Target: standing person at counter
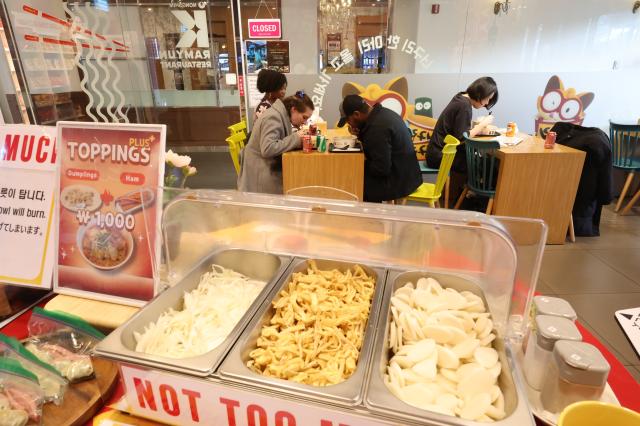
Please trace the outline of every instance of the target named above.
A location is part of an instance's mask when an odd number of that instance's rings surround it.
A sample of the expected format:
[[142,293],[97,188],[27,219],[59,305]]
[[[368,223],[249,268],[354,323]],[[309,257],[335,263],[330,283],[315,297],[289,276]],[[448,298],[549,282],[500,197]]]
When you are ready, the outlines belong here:
[[254,117],[254,121],[258,119],[262,114],[274,104],[276,100],[284,98],[286,94],[287,82],[286,76],[282,73],[273,70],[263,69],[258,73],[257,82],[257,88],[260,93],[264,93],[263,97],[256,109]]
[[301,139],[302,131],[292,131],[292,125],[297,128],[303,125],[313,113],[314,107],[312,100],[302,91],[298,91],[295,95],[274,102],[272,106],[255,123],[248,143],[242,151],[240,156],[241,170],[238,181],[238,187],[239,191],[279,194],[283,194],[282,159],[282,153],[301,148],[302,144]]
[[357,135],[362,142],[365,157],[364,178],[364,201],[377,202],[397,200],[406,197],[415,191],[422,183],[421,173],[411,138],[410,132],[403,120],[398,114],[377,103],[372,107],[368,105],[364,99],[357,95],[349,95],[344,98],[340,108],[341,117],[338,128],[348,123],[350,132]]
[[[479,109],[485,107],[490,110],[498,101],[498,90],[495,80],[491,77],[481,77],[476,80],[463,92],[456,94],[445,108],[437,121],[426,152],[426,165],[431,168],[439,168],[442,157],[442,150],[445,145],[444,139],[449,134],[464,142],[463,133],[468,132],[471,138],[479,134],[489,125],[493,122],[493,115],[487,115],[475,126],[471,128],[472,116],[472,108]],[[464,143],[460,143],[451,169],[456,172],[466,174],[467,169]]]

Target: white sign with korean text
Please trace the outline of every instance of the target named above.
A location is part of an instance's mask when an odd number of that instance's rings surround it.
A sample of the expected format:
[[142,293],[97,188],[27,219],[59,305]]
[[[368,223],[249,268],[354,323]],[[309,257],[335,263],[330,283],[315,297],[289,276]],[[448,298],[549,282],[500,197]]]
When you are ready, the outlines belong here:
[[0,130],[0,247],[4,248],[0,257],[0,282],[40,288],[50,288],[53,265],[54,234],[55,226],[54,195],[56,191],[56,127],[25,125],[1,125]]
[[620,310],[615,312],[615,316],[618,322],[637,353],[640,357],[640,307]]
[[121,376],[124,383],[128,411],[132,414],[170,424],[234,426],[244,425],[307,426],[380,426],[390,424],[317,406],[313,406],[286,399],[258,394],[225,386],[205,380],[141,369],[132,366],[121,365]]
[[261,102],[264,95],[258,91],[257,86],[257,75],[253,75],[249,74],[246,79],[247,83],[247,89],[249,104],[250,107],[253,108],[257,107]]

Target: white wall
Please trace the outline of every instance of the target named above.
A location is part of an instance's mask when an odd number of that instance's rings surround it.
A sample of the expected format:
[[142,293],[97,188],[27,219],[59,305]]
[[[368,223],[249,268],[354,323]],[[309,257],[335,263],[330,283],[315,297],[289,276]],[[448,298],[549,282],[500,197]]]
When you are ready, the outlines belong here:
[[318,20],[317,13],[317,5],[316,1],[302,0],[282,0],[281,6],[282,14],[282,22],[283,40],[290,40],[290,55],[291,75],[317,74],[318,68],[318,35],[317,24]]
[[[512,9],[507,14],[493,15],[493,0],[439,0],[440,14],[431,14],[432,0],[395,0],[392,33],[414,41],[426,50],[432,61],[427,69],[405,53],[392,51],[391,73],[379,75],[335,75],[325,94],[322,114],[331,124],[337,120],[342,84],[351,81],[366,85],[373,83],[381,85],[395,77],[405,75],[408,81],[410,102],[421,96],[432,97],[435,117],[439,114],[456,92],[463,90],[477,77],[490,74],[497,80],[501,99],[494,109],[497,123],[503,126],[509,121],[516,121],[522,130],[533,133],[538,96],[542,95],[548,79],[557,73],[566,86],[581,92],[595,92],[595,100],[586,110],[584,125],[607,128],[609,119],[634,122],[640,117],[640,35],[640,14],[631,14],[632,2],[585,0],[512,0]],[[293,66],[305,71],[288,75],[291,89],[304,88],[311,91],[319,76],[308,74],[310,68],[296,64],[304,58],[315,58],[315,32],[300,17],[315,10],[315,1],[283,0],[283,28],[296,32],[301,26],[307,29],[295,35],[288,34],[293,50],[297,44],[304,46],[304,52],[298,52]]]

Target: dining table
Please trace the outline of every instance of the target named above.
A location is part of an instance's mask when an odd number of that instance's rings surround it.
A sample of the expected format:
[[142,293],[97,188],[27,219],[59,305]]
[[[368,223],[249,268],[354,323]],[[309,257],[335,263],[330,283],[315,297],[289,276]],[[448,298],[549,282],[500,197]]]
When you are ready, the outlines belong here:
[[[338,150],[330,153],[328,147],[326,152],[319,152],[315,150],[308,152],[297,150],[284,153],[282,157],[283,169],[283,184],[284,194],[314,196],[324,198],[335,198],[352,199],[362,201],[364,188],[364,167],[365,157],[363,152],[353,152]],[[345,135],[346,129],[329,129],[326,133],[327,145],[334,137]]]
[[502,145],[496,155],[499,160],[499,171],[492,213],[493,215],[542,219],[548,226],[547,244],[564,244],[571,221],[571,215],[578,188],[586,153],[567,146],[556,144],[550,149],[544,147],[544,140],[536,136],[520,133],[516,136],[523,140],[515,145]]

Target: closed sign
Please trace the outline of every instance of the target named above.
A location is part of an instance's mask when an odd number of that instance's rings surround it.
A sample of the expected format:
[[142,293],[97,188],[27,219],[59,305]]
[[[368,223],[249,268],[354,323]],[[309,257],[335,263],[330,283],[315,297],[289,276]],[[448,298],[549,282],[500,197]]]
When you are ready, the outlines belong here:
[[261,39],[268,38],[281,38],[281,23],[280,19],[274,19],[248,19],[249,38],[257,38]]

